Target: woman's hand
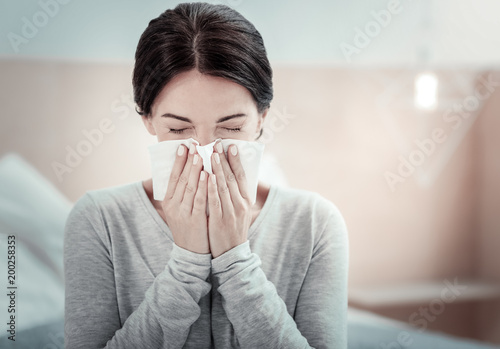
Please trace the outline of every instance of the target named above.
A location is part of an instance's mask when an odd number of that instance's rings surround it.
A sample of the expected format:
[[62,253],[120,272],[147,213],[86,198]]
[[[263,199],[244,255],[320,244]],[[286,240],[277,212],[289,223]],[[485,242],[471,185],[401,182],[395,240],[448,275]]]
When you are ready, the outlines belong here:
[[239,151],[234,155],[232,151],[237,150],[236,145],[232,144],[228,149],[228,160],[222,148],[222,145],[219,140],[214,146],[214,151],[211,157],[212,169],[215,175],[211,174],[208,185],[208,202],[209,206],[208,229],[210,248],[213,258],[215,258],[227,251],[247,241],[247,235],[251,222],[252,217],[251,204],[249,197],[246,178],[239,156]]
[[166,194],[162,203],[162,207],[167,220],[167,224],[172,232],[175,244],[189,251],[202,254],[210,253],[210,249],[208,237],[206,208],[208,172],[202,171],[203,163],[202,158],[196,152],[195,146],[191,143],[191,149],[188,155],[187,147],[181,144],[178,151],[172,172],[170,177]]

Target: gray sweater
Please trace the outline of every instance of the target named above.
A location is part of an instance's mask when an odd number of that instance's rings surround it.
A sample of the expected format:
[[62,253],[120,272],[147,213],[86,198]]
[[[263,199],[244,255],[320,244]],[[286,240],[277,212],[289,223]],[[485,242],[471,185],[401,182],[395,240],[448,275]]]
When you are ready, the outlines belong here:
[[347,310],[348,236],[344,219],[335,205],[318,193],[272,185],[264,206],[248,231],[248,240],[214,259],[211,255],[194,253],[175,245],[171,232],[148,198],[140,181],[102,189],[88,191],[76,202],[66,222],[64,238],[65,305],[65,349],[121,348],[324,348],[347,348]]

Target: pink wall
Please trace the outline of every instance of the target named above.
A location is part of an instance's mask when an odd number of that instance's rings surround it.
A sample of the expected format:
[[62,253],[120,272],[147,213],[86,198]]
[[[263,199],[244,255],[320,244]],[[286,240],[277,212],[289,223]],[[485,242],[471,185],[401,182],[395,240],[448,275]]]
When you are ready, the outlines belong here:
[[[412,106],[412,81],[414,73],[405,71],[387,71],[296,68],[282,68],[276,71],[276,97],[274,105],[279,109],[284,108],[297,116],[285,131],[276,135],[275,140],[269,147],[280,160],[293,185],[322,193],[339,206],[345,217],[350,231],[351,253],[351,270],[350,279],[352,285],[443,278],[450,275],[467,277],[473,274],[474,256],[471,213],[474,209],[476,172],[474,168],[476,140],[474,132],[466,133],[463,141],[457,141],[459,134],[454,134],[442,120],[442,110],[426,115],[419,115]],[[435,127],[441,127],[450,135],[404,183],[396,184],[394,193],[383,177],[387,170],[397,174],[400,154],[406,156],[417,148],[413,143],[414,138],[428,138]],[[380,107],[376,102],[390,89],[385,82],[397,81],[396,94],[386,106]],[[436,179],[427,187],[421,186],[417,180],[421,174],[417,171],[434,175]],[[446,162],[446,151],[452,151],[452,157]],[[462,95],[445,91],[458,100]]]
[[[480,165],[480,180],[478,184],[479,193],[478,212],[474,234],[479,241],[477,255],[475,259],[478,275],[485,279],[494,280],[500,282],[500,163],[500,119],[499,115],[500,107],[500,91],[496,90],[480,117],[477,131]],[[482,337],[493,339],[496,343],[500,343],[500,300],[492,304],[485,304],[480,308],[479,325]],[[494,75],[494,80],[500,83],[500,74]]]

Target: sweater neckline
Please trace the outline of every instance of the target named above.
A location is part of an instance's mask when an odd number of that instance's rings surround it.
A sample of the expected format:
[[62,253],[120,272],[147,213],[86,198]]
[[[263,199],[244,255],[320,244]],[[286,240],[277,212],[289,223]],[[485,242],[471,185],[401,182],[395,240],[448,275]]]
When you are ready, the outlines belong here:
[[[148,211],[159,227],[172,241],[174,241],[172,233],[170,229],[166,223],[162,218],[153,205],[149,199],[145,190],[142,183],[142,180],[135,182],[138,195],[146,209]],[[273,205],[273,201],[275,201],[278,189],[276,184],[270,184],[269,191],[268,195],[265,201],[261,210],[254,221],[249,228],[247,236],[248,240],[255,232],[265,218]]]

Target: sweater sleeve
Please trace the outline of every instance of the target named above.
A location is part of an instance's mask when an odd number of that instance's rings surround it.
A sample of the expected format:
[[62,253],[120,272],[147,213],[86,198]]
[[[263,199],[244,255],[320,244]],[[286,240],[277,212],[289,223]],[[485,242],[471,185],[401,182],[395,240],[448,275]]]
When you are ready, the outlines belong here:
[[120,320],[115,285],[111,243],[106,232],[104,223],[97,207],[88,193],[75,203],[66,223],[64,237],[65,312],[65,348],[71,349],[82,348],[121,348],[181,348],[185,343],[191,326],[200,316],[199,300],[211,290],[211,284],[206,280],[210,272],[212,255],[193,253],[174,244],[170,258],[163,271],[157,275],[152,284],[146,291],[144,300],[122,325]]
[[317,349],[330,348],[347,349],[347,322],[348,300],[348,270],[349,250],[348,233],[344,219],[336,206],[332,206],[332,210],[321,235],[314,249],[308,271],[306,275],[298,298],[295,315],[295,320],[300,331],[308,340],[310,345]]
[[348,244],[347,231],[343,218],[335,207],[328,217],[324,228],[315,245],[312,256],[298,299],[294,318],[288,313],[286,305],[279,295],[273,283],[269,281],[261,268],[261,261],[258,255],[251,252],[248,240],[212,260],[212,272],[219,282],[218,292],[223,296],[222,305],[234,329],[241,348],[334,348],[347,349],[347,287],[348,265]]

